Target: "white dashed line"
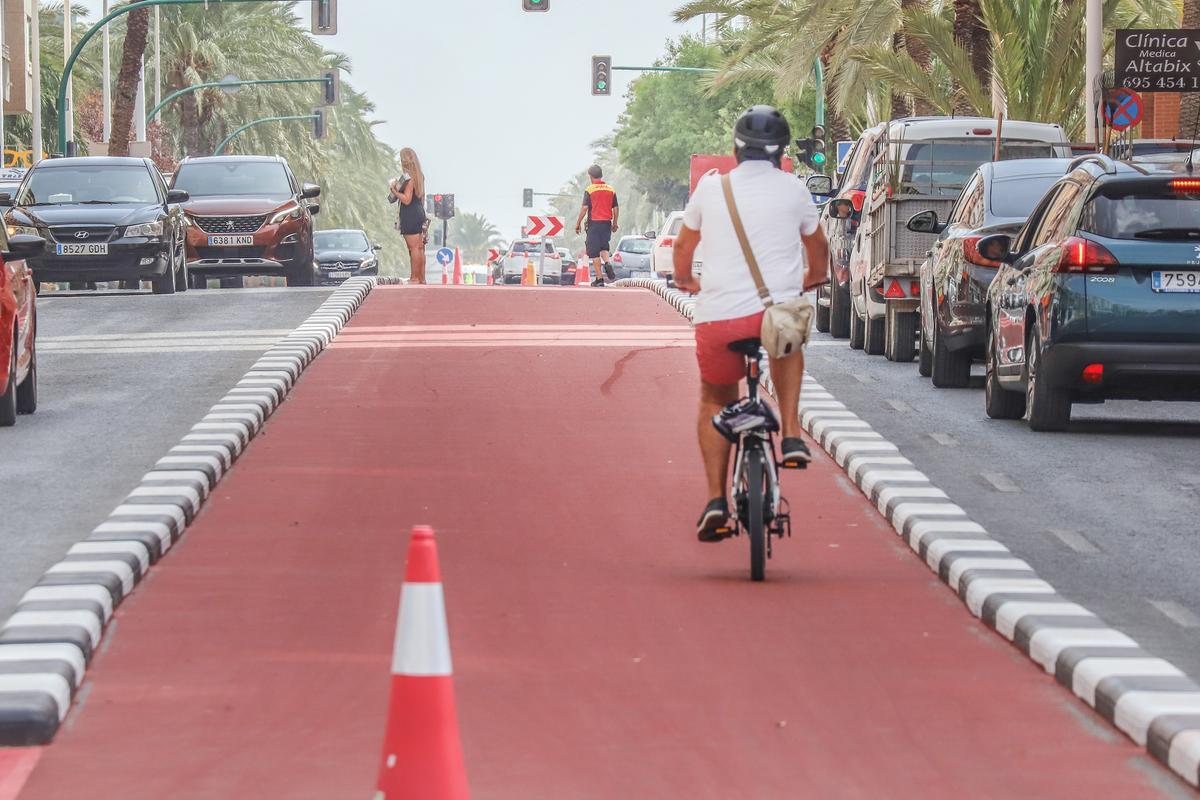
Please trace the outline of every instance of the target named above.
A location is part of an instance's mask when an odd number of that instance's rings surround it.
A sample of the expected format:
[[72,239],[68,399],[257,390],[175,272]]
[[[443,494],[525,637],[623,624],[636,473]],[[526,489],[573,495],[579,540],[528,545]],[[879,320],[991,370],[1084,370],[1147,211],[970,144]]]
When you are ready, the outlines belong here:
[[1160,612],[1181,627],[1191,629],[1200,628],[1200,616],[1177,602],[1169,600],[1148,600],[1148,602]]
[[1004,493],[1017,493],[1021,492],[1020,487],[1013,482],[1005,473],[986,472],[981,474],[981,477],[994,488],[998,491]]
[[945,433],[930,433],[929,437],[939,444],[946,446],[956,446],[959,442],[952,436]]
[[1049,533],[1056,537],[1062,544],[1080,554],[1095,554],[1100,552],[1099,548],[1083,535],[1077,531],[1065,529],[1050,529]]

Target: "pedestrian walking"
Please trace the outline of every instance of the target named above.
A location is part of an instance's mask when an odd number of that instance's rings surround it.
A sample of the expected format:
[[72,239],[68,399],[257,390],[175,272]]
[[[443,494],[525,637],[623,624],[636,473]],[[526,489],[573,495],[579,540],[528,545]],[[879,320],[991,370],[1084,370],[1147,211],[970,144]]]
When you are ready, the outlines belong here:
[[615,272],[609,261],[612,235],[618,231],[619,204],[615,190],[603,180],[603,171],[599,165],[592,165],[588,171],[591,182],[584,191],[582,207],[574,230],[578,236],[586,222],[586,253],[592,264],[593,286],[603,286],[605,274],[610,280],[615,278]]
[[427,241],[429,221],[425,211],[425,179],[418,156],[413,149],[405,147],[400,152],[400,161],[403,174],[390,182],[389,202],[399,203],[399,216],[397,227],[406,242],[411,261],[410,283],[426,284],[425,269],[426,261],[425,248]]

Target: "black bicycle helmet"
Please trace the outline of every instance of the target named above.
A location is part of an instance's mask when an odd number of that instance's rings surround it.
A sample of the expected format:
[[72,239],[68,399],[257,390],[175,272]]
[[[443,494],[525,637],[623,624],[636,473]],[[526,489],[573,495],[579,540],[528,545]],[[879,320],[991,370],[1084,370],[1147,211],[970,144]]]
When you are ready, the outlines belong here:
[[786,148],[791,140],[790,126],[782,114],[776,108],[766,105],[756,105],[743,113],[736,122],[734,130],[734,139],[735,153],[739,161],[749,159],[780,161]]

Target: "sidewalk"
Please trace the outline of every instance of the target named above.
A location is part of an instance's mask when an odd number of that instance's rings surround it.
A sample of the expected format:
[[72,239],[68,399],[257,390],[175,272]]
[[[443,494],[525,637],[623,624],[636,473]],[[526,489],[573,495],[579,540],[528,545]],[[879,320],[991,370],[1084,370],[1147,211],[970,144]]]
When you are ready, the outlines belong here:
[[438,532],[467,768],[475,798],[1129,798],[1187,796],[1187,789],[964,610],[826,457],[784,481],[796,524],[794,538],[778,545],[764,584],[750,584],[745,541],[700,546],[691,527],[705,499],[694,439],[696,376],[687,323],[649,291],[461,289],[377,288],[226,480],[185,538],[120,610],[81,697],[54,745],[45,749],[20,800],[371,797],[382,742],[395,614],[409,526],[429,522]]

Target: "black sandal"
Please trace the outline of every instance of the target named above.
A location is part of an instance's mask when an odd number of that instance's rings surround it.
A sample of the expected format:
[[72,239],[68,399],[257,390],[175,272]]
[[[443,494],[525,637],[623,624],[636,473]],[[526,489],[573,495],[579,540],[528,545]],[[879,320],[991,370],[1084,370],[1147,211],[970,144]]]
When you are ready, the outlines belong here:
[[722,497],[713,499],[709,502],[697,524],[697,536],[700,542],[711,543],[719,542],[733,535],[733,531],[728,525],[729,514],[727,501]]

